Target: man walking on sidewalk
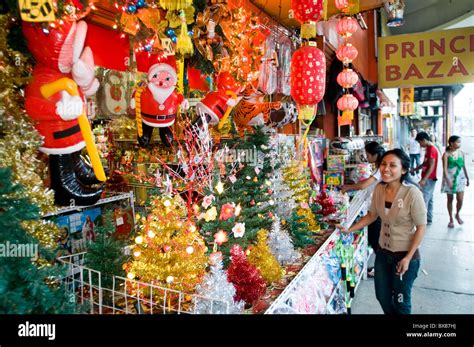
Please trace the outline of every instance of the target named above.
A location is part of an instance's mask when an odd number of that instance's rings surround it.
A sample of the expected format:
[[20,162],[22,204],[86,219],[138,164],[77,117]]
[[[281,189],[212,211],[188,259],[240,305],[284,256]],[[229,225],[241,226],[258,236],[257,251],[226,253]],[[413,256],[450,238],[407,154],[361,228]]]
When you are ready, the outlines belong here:
[[427,209],[427,223],[428,225],[432,224],[433,214],[433,195],[437,179],[438,153],[437,149],[430,140],[430,136],[425,132],[421,132],[416,135],[416,140],[420,145],[421,147],[425,148],[425,154],[423,163],[419,166],[411,170],[412,174],[421,168],[422,170],[421,179],[419,183],[422,190],[423,196]]

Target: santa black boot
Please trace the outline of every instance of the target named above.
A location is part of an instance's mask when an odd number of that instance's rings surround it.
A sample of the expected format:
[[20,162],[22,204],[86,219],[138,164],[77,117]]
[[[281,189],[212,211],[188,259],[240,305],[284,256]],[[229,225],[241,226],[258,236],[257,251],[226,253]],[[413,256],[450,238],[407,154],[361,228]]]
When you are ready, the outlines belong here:
[[100,199],[103,189],[91,189],[81,184],[77,178],[74,169],[74,163],[71,155],[68,154],[64,155],[49,155],[51,180],[51,187],[55,192],[55,203],[62,206],[68,206],[72,203],[77,206],[86,206],[95,204]]
[[151,141],[152,136],[154,127],[152,127],[142,122],[142,137],[138,136],[138,140],[140,147],[144,148],[148,147]]
[[87,185],[98,184],[102,181],[97,180],[92,167],[85,163],[82,159],[79,152],[71,153],[71,158],[73,162],[74,172],[77,178],[82,184]]

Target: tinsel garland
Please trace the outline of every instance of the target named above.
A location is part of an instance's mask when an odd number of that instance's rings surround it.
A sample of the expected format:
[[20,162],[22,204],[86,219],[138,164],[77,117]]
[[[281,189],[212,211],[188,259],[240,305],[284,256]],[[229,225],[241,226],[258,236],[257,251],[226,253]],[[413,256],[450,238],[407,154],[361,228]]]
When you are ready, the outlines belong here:
[[[0,86],[2,102],[0,104],[0,128],[2,133],[0,139],[0,167],[12,167],[14,184],[20,184],[25,188],[21,194],[39,207],[42,213],[55,212],[54,199],[54,192],[44,186],[42,177],[47,176],[45,162],[38,160],[38,147],[42,144],[42,139],[31,123],[24,109],[24,97],[21,91],[28,81],[32,70],[31,66],[23,55],[9,48],[7,44],[7,38],[11,21],[10,17],[6,15],[0,15],[0,64]],[[60,230],[53,224],[40,221],[26,221],[22,224],[26,230],[40,241],[43,246],[53,249],[60,235]]]
[[281,228],[280,218],[276,216],[267,242],[273,254],[278,261],[282,266],[296,262],[300,255],[294,248],[290,238],[286,231]]

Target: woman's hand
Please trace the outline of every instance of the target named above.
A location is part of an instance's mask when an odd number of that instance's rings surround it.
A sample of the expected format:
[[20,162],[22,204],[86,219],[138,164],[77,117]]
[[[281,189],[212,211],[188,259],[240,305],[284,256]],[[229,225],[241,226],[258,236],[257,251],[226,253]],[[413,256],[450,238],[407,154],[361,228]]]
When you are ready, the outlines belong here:
[[410,262],[411,259],[405,257],[401,260],[399,261],[396,268],[397,274],[401,276],[408,270]]
[[344,193],[352,190],[352,185],[345,184],[341,189],[342,193],[343,191]]
[[347,228],[341,225],[342,224],[337,224],[335,225],[339,230],[340,232],[344,233],[348,233],[352,232],[350,230],[350,228]]

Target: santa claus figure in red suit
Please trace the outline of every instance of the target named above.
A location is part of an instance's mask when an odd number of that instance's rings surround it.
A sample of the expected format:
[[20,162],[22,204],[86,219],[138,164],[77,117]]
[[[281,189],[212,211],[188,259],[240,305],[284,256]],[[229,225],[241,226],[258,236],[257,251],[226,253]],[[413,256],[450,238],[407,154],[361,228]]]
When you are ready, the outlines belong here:
[[27,113],[32,119],[37,130],[45,139],[39,150],[49,155],[51,180],[51,187],[55,192],[55,200],[57,204],[66,205],[73,203],[77,205],[87,205],[94,204],[100,197],[102,189],[92,189],[89,185],[99,183],[94,174],[91,167],[85,164],[80,157],[80,151],[86,146],[77,119],[87,110],[84,95],[93,95],[100,85],[94,75],[94,65],[92,52],[89,47],[83,48],[87,31],[87,24],[83,22],[64,21],[62,25],[44,31],[42,26],[35,23],[23,22],[23,32],[27,41],[28,48],[37,62],[33,72],[33,77],[25,91],[25,108]]
[[207,94],[201,101],[196,104],[196,112],[200,117],[195,124],[200,124],[205,122],[211,125],[217,125],[228,109],[230,107],[234,107],[238,101],[235,97],[240,91],[241,87],[234,79],[229,72],[220,72],[216,79],[216,90]]
[[170,147],[173,140],[173,135],[170,127],[174,124],[179,105],[185,109],[187,109],[189,105],[188,101],[180,94],[175,91],[177,81],[176,66],[176,62],[174,56],[169,56],[154,54],[146,52],[141,52],[136,54],[137,64],[137,69],[143,72],[147,72],[148,80],[147,86],[141,86],[132,94],[131,107],[135,112],[137,118],[138,140],[141,147],[147,147],[150,143],[154,128],[159,128],[161,141],[166,145]]

